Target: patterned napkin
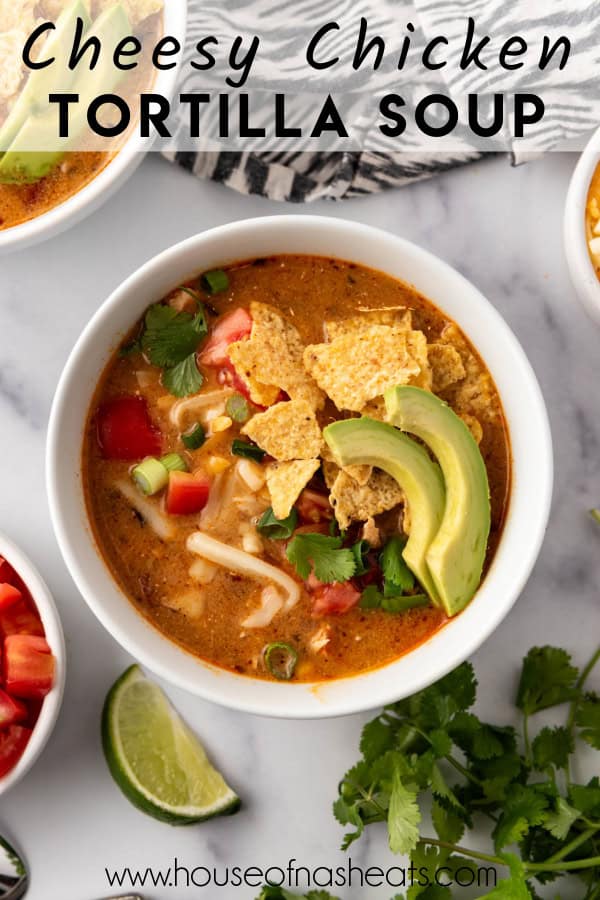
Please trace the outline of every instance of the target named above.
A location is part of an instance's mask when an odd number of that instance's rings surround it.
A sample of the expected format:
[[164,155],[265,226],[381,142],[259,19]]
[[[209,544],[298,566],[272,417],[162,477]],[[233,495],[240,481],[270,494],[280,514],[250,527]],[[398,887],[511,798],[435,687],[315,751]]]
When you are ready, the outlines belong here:
[[[449,65],[435,72],[424,73],[417,54],[400,73],[392,64],[378,71],[378,88],[410,94],[409,105],[424,94],[441,91],[460,103],[469,92],[484,96],[499,92],[536,92],[543,95],[547,113],[533,140],[516,142],[506,133],[489,148],[506,154],[516,163],[533,157],[564,140],[585,134],[600,117],[597,76],[600,59],[600,45],[596,39],[600,25],[600,0],[573,0],[561,5],[543,0],[519,0],[510,4],[496,0],[394,0],[354,0],[343,4],[336,0],[295,0],[294,4],[270,0],[190,0],[188,27],[188,55],[197,41],[208,34],[218,35],[224,48],[231,35],[261,35],[261,50],[256,59],[258,82],[268,89],[293,93],[298,90],[322,94],[331,90],[331,73],[309,72],[304,56],[307,36],[322,24],[337,20],[341,26],[322,47],[343,59],[353,53],[361,15],[368,20],[369,33],[404,34],[407,23],[414,23],[413,47],[422,47],[433,35],[445,35],[449,41],[443,51]],[[233,150],[196,152],[193,148],[163,151],[166,157],[199,177],[215,180],[243,193],[296,202],[359,196],[401,186],[479,159],[485,153],[464,135],[453,152],[437,152],[405,141],[403,153],[380,150],[376,142],[361,152],[237,152]],[[542,72],[526,64],[521,71],[504,72],[496,65],[484,70],[474,66],[463,71],[456,63],[463,51],[467,15],[475,19],[476,39],[489,34],[495,50],[512,35],[521,35],[535,58],[546,36],[568,35],[573,49],[564,72],[551,64]],[[224,89],[216,75],[198,74],[188,68],[180,90]],[[337,91],[348,96],[357,90],[357,75],[344,70],[335,83]],[[369,88],[366,74],[357,91]]]

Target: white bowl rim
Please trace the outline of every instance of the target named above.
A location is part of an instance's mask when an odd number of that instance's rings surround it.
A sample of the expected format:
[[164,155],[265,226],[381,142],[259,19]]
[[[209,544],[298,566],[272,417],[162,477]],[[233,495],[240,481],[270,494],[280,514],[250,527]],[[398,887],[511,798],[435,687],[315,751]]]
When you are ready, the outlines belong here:
[[[543,541],[549,515],[552,493],[553,463],[551,432],[543,397],[531,365],[512,331],[489,301],[457,271],[425,249],[380,229],[336,218],[307,215],[284,215],[247,219],[210,229],[174,245],[143,265],[119,286],[95,313],[78,340],[66,364],[55,395],[49,423],[46,465],[47,488],[52,519],[61,552],[76,584],[93,612],[118,642],[150,670],[167,681],[215,703],[238,710],[264,716],[305,719],[351,714],[390,703],[432,684],[470,656],[496,628],[514,604],[529,577]],[[513,481],[508,514],[499,548],[482,587],[467,609],[423,644],[388,665],[342,679],[316,685],[272,683],[230,673],[192,657],[200,668],[237,681],[262,686],[256,693],[265,694],[264,685],[276,692],[267,697],[228,696],[219,686],[219,679],[212,679],[210,685],[172,671],[169,666],[147,652],[141,638],[132,637],[107,613],[88,581],[87,574],[79,562],[76,547],[78,529],[70,525],[57,475],[61,443],[61,420],[65,412],[66,395],[88,346],[92,346],[96,330],[110,321],[113,312],[141,282],[154,280],[163,268],[193,250],[199,257],[204,244],[224,239],[233,248],[249,228],[255,234],[275,228],[280,239],[295,229],[318,229],[343,237],[376,240],[431,266],[438,278],[458,285],[477,302],[477,308],[494,331],[495,342],[503,344],[511,359],[511,367],[522,379],[518,403],[528,403],[527,423],[540,455],[530,476],[536,480],[532,520],[528,525],[528,545],[515,554],[508,593],[503,593],[497,605],[486,610],[486,622],[478,624],[475,632],[467,633],[479,597],[490,592],[489,586],[498,575],[499,559],[514,517],[515,434],[511,434],[513,453]],[[443,654],[436,654],[430,671],[412,673],[400,688],[392,680],[373,697],[359,699],[351,688],[379,673],[389,674],[405,660],[414,659],[442,639],[446,646]],[[340,684],[344,696],[331,702],[321,698]],[[221,264],[245,257],[221,253]],[[370,265],[353,254],[336,256]],[[192,656],[163,637],[164,642],[176,647],[178,653]],[[458,325],[469,333],[463,320]],[[325,249],[321,255],[336,255]],[[191,273],[180,271],[180,279]],[[272,251],[298,253],[302,250]],[[106,577],[114,582],[107,568]],[[136,612],[140,623],[146,621]],[[439,307],[439,300],[431,299]]]
[[563,240],[566,258],[572,283],[581,302],[588,314],[600,324],[600,282],[590,256],[587,241],[585,216],[588,191],[595,170],[600,163],[600,127],[594,133],[585,147],[572,174],[566,198],[563,222]]
[[[71,227],[87,215],[93,212],[116,191],[142,161],[146,153],[152,150],[153,137],[142,138],[135,130],[125,142],[123,146],[98,174],[74,194],[40,215],[4,230],[0,230],[0,254],[23,249],[52,237]],[[166,0],[162,11],[165,18],[165,33],[176,36],[184,45],[187,23],[187,2],[170,3]],[[157,72],[152,90],[169,98],[174,91],[180,68],[179,62],[174,69]]]
[[0,797],[22,779],[34,764],[42,752],[55,726],[63,700],[66,674],[66,651],[63,631],[59,615],[53,598],[49,589],[34,565],[25,553],[7,536],[0,532],[0,556],[3,556],[23,581],[31,594],[45,629],[46,638],[55,658],[55,680],[52,689],[44,699],[40,713],[25,751],[16,765],[6,776],[0,778]]

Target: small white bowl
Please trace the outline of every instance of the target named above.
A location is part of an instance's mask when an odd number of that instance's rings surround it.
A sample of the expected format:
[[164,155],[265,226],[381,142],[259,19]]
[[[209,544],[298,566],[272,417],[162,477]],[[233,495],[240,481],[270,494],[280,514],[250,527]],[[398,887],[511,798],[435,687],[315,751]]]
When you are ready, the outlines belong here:
[[24,753],[13,769],[0,779],[0,796],[21,780],[33,765],[41,753],[54,728],[60,709],[64,692],[66,668],[66,654],[63,631],[57,610],[49,590],[36,569],[26,555],[8,538],[0,532],[0,556],[4,557],[23,581],[29,590],[36,606],[44,627],[47,641],[55,658],[55,678],[53,687],[44,699],[38,719]]
[[588,193],[591,181],[596,168],[600,163],[600,129],[597,129],[583,151],[571,178],[566,199],[563,226],[564,247],[571,280],[581,302],[591,317],[600,323],[600,282],[590,256],[587,243],[585,213]]
[[[212,229],[169,249],[139,269],[98,310],[76,344],[60,380],[51,415],[47,448],[47,487],[54,528],[63,556],[82,595],[109,632],[136,658],[163,678],[204,698],[240,710],[275,717],[316,718],[352,713],[398,700],[434,682],[473,653],[506,615],[524,586],[539,551],[547,523],[552,489],[552,450],[548,419],[538,383],[521,347],[498,313],[473,285],[445,263],[419,247],[380,230],[332,218],[291,215],[248,220]],[[81,477],[81,449],[86,417],[98,379],[118,342],[148,307],[192,274],[240,260],[284,253],[311,254],[341,258],[370,266],[409,282],[458,323],[482,355],[496,383],[503,402],[512,444],[513,464],[510,504],[500,544],[483,584],[468,608],[423,644],[389,665],[348,678],[317,684],[278,683],[241,676],[205,663],[172,643],[141,617],[120,590],[98,552],[87,519]]]
[[[41,215],[5,230],[0,230],[0,255],[15,250],[20,250],[50,238],[66,230],[96,210],[117,191],[141,163],[145,155],[151,148],[152,138],[141,138],[134,131],[121,149],[104,169],[78,192]],[[184,47],[185,43],[187,16],[187,3],[182,0],[164,1],[164,34],[176,37]],[[173,70],[158,71],[152,89],[154,93],[170,98],[174,92],[179,69],[179,63]]]

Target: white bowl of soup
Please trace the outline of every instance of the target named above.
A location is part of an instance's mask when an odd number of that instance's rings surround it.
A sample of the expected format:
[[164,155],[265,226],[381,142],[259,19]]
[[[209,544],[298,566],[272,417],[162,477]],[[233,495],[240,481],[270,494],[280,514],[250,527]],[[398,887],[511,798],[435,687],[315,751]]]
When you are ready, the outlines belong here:
[[[62,232],[94,211],[116,191],[133,173],[150,147],[152,139],[139,137],[133,124],[129,136],[116,142],[114,150],[91,149],[87,151],[79,147],[62,155],[43,177],[25,178],[22,183],[5,181],[0,172],[0,253],[24,248]],[[152,49],[163,35],[171,35],[184,45],[186,28],[186,3],[170,3],[159,0],[91,0],[91,27],[114,5],[121,5],[126,12],[126,31],[140,40],[144,49],[138,67],[124,77],[131,80],[131,86],[123,88],[122,95],[135,98],[139,92],[153,91],[169,98],[174,90],[179,67],[167,70],[157,70],[149,63]],[[67,9],[77,0],[39,0],[32,10],[40,19],[55,18],[50,12],[57,7]],[[0,96],[0,128],[10,114],[14,98],[4,104]],[[0,153],[0,162],[5,154]],[[9,171],[7,177],[14,178]]]
[[593,135],[581,155],[571,178],[566,200],[563,227],[563,235],[566,258],[573,285],[581,302],[589,314],[600,324],[600,128]]
[[[523,588],[539,551],[548,518],[552,481],[551,439],[543,398],[523,350],[498,313],[458,272],[417,246],[379,230],[330,218],[282,216],[244,221],[210,230],[167,250],[135,273],[106,301],[84,331],[65,368],[55,398],[48,439],[47,482],[54,527],[65,560],[85,600],[117,641],[156,674],[209,700],[241,710],[272,716],[317,717],[350,713],[398,700],[435,681],[470,655],[500,623]],[[430,436],[406,419],[410,405],[436,423]],[[444,433],[434,453],[425,446]]]

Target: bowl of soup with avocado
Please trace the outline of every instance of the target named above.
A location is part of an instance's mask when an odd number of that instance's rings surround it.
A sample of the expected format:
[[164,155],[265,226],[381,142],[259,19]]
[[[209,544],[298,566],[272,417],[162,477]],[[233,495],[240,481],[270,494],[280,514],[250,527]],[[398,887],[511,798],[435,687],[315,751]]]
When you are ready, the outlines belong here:
[[61,549],[84,597],[114,636],[153,670],[209,699],[265,714],[308,716],[331,715],[386,703],[432,681],[471,652],[510,609],[535,558],[546,521],[551,485],[551,450],[543,401],[522,350],[492,308],[461,276],[418,248],[378,231],[332,220],[288,216],[226,226],[183,243],[144,268],[105,304],[79,341],[59,386],[50,428],[48,470],[51,506]]
[[[79,94],[82,110],[90,98],[116,90],[128,103],[141,93],[154,89],[168,96],[173,88],[177,70],[156,72],[151,61],[153,48],[166,32],[183,40],[185,31],[185,8],[183,4],[164,4],[164,0],[40,0],[36,3],[19,0],[10,11],[11,20],[2,24],[8,53],[3,62],[5,78],[0,79],[0,251],[22,247],[63,230],[102,203],[136,167],[150,144],[136,135],[134,122],[127,134],[100,149],[85,137],[85,117],[79,111],[71,114],[69,143],[51,148],[58,114],[45,103],[49,94],[66,90]],[[106,49],[130,38],[140,49],[129,71],[115,69]],[[29,70],[22,61],[23,48],[30,35],[34,37],[30,54],[35,61],[55,60],[49,67]],[[85,68],[85,46],[93,47],[96,40],[101,48],[95,69]],[[77,51],[79,61],[71,74],[67,67],[68,53]],[[82,33],[77,44],[78,28]]]

